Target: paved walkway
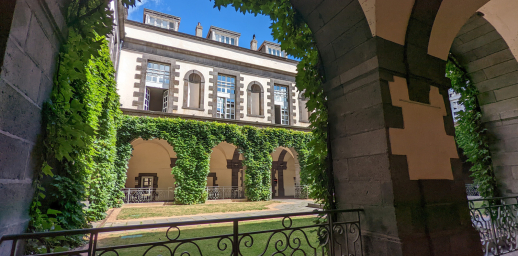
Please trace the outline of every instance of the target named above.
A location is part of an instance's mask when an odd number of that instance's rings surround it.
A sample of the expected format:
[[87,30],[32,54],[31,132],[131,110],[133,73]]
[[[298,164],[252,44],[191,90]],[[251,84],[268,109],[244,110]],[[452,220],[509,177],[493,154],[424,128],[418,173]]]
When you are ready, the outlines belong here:
[[[316,208],[307,207],[308,203],[312,203],[312,200],[288,199],[275,199],[273,200],[282,202],[272,207],[274,209],[264,210],[250,211],[227,213],[219,213],[203,214],[183,216],[173,217],[162,217],[141,219],[121,220],[116,220],[116,216],[120,212],[120,208],[109,212],[109,215],[105,221],[92,223],[94,227],[113,227],[130,225],[151,224],[156,223],[179,222],[201,220],[208,220],[228,218],[233,218],[255,216],[259,216],[275,214],[309,212],[314,211]],[[146,204],[139,204],[131,205],[133,204],[124,205],[123,208],[128,207],[152,207],[164,205],[164,203],[150,203]],[[228,203],[224,201],[220,203]]]

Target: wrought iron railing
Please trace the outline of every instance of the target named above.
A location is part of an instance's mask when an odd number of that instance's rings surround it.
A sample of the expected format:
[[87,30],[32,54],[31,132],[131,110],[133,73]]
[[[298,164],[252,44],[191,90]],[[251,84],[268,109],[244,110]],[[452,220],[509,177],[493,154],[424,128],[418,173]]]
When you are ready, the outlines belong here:
[[518,197],[499,197],[497,198],[490,198],[469,200],[470,213],[473,226],[479,232],[484,254],[485,256],[496,255],[501,255],[516,251],[518,251]]
[[126,188],[122,189],[124,196],[124,200],[123,198],[124,203],[134,203],[153,202],[174,201],[174,189],[170,187],[166,189],[150,188]]
[[466,188],[467,196],[480,196],[479,192],[477,188],[478,187],[473,184],[465,184]]
[[237,199],[244,198],[244,191],[242,187],[232,186],[207,186],[206,189],[208,196],[207,200],[228,199]]
[[[12,235],[5,235],[0,238],[0,245],[4,243],[11,243],[11,255],[23,255],[16,250],[20,248],[19,244],[25,243],[29,240],[41,241],[48,254],[36,254],[41,255],[137,255],[135,248],[143,249],[137,254],[148,255],[156,255],[160,249],[160,255],[231,255],[235,256],[256,254],[263,255],[337,255],[358,256],[362,255],[362,245],[360,219],[362,209],[341,210],[271,215],[211,220],[126,226],[50,232],[42,233],[31,233]],[[100,246],[99,236],[105,237],[114,232],[124,231],[129,232],[141,231],[147,233],[161,227],[164,233],[155,241],[149,242],[131,243],[127,241],[123,242],[119,245],[105,246]],[[70,236],[83,236],[88,245],[83,249],[60,252],[55,252],[43,241],[47,239],[59,237],[63,238]],[[229,223],[229,233],[221,234],[207,234],[195,237],[184,235],[184,230],[188,230],[191,225],[216,224]],[[272,221],[279,220],[275,224],[275,228],[268,230],[256,230],[244,232],[240,228],[248,221],[266,219]],[[320,224],[312,221],[300,222],[305,217],[312,217],[316,219],[317,213],[324,218]]]
[[295,188],[295,193],[294,197],[300,199],[308,199],[310,191],[309,192],[310,187],[306,185],[296,185]]

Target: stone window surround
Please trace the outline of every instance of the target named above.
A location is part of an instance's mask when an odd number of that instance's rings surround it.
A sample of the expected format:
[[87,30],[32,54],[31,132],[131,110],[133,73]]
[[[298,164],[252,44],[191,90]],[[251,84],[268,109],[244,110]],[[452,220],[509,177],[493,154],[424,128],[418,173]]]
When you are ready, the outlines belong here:
[[[183,100],[183,104],[182,108],[185,109],[204,111],[204,107],[205,89],[205,80],[203,75],[200,71],[196,70],[192,69],[194,70],[190,70],[185,74],[184,79],[184,85]],[[191,74],[195,74],[199,75],[201,80],[200,85],[200,107],[198,108],[194,107],[190,107],[187,105],[188,95],[188,89],[189,77]]]
[[[264,110],[264,90],[262,84],[257,81],[253,81],[249,83],[247,89],[247,116],[252,117],[258,117],[263,118],[265,117]],[[252,110],[251,102],[251,98],[252,94],[251,87],[254,85],[258,85],[260,88],[260,113],[263,113],[259,115],[255,115],[251,114],[251,108]]]
[[289,116],[288,121],[289,119],[289,125],[293,125],[297,123],[296,118],[296,105],[295,107],[296,100],[293,98],[296,96],[295,89],[296,89],[293,83],[286,81],[275,79],[270,79],[270,82],[268,82],[267,93],[270,94],[266,97],[269,101],[267,103],[267,107],[268,121],[271,121],[272,124],[275,124],[275,120],[274,115],[275,111],[274,96],[274,85],[286,86],[288,89]]
[[235,91],[235,120],[239,120],[245,117],[243,113],[244,108],[242,105],[244,102],[244,98],[243,100],[244,93],[242,89],[244,89],[244,84],[240,82],[244,80],[240,72],[221,68],[213,68],[213,71],[208,73],[213,77],[209,79],[209,94],[209,100],[208,105],[209,107],[208,114],[215,118],[217,111],[217,83],[219,74],[233,76],[236,78]]
[[138,98],[139,100],[133,101],[132,105],[137,107],[138,110],[144,110],[144,101],[146,85],[145,86],[146,79],[147,62],[156,62],[168,65],[170,66],[170,79],[169,88],[167,113],[171,113],[179,108],[176,104],[178,101],[178,97],[173,96],[179,93],[178,88],[174,88],[179,84],[178,78],[180,73],[175,71],[181,67],[176,64],[176,60],[171,58],[160,56],[153,55],[149,54],[143,54],[141,58],[137,58],[137,62],[141,64],[136,66],[136,70],[140,70],[140,74],[135,74],[135,79],[140,79],[140,82],[134,84],[134,88],[138,88],[140,90],[138,92],[134,92],[133,96]]
[[307,99],[304,95],[305,90],[301,92],[299,92],[298,102],[299,108],[299,122],[302,123],[310,123],[309,120],[309,115],[311,114],[308,109],[308,119],[306,120],[302,120],[302,112],[304,109],[306,107],[301,104],[306,104],[308,100]]

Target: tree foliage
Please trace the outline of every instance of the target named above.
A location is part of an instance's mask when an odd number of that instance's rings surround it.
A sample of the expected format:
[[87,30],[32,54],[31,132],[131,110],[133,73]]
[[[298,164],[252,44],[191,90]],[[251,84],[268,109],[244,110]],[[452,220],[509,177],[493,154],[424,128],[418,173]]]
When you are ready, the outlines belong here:
[[175,179],[175,199],[177,203],[186,204],[204,203],[207,198],[205,188],[207,184],[207,177],[209,173],[210,157],[213,148],[223,141],[235,145],[243,155],[244,159],[245,172],[244,183],[246,188],[245,193],[248,200],[257,201],[270,199],[272,158],[270,154],[278,147],[294,148],[298,155],[298,159],[301,169],[301,173],[305,173],[307,158],[311,149],[308,143],[311,138],[311,133],[278,128],[258,128],[250,126],[240,126],[225,123],[188,120],[177,118],[157,118],[124,116],[117,133],[117,146],[118,154],[117,167],[119,176],[117,180],[122,182],[121,189],[126,179],[127,166],[132,150],[131,142],[139,137],[146,140],[155,139],[165,140],[173,147],[177,157],[176,165],[171,169]]
[[312,32],[301,16],[293,7],[289,0],[214,0],[215,7],[219,8],[231,5],[238,11],[244,14],[249,13],[256,15],[260,14],[269,16],[272,22],[270,27],[274,38],[280,42],[282,49],[288,54],[301,60],[297,66],[296,86],[300,91],[304,91],[304,96],[308,98],[307,107],[310,114],[310,119],[313,136],[309,146],[313,149],[308,156],[308,165],[304,174],[304,178],[312,187],[311,197],[323,204],[325,209],[333,208],[333,183],[329,175],[331,171],[330,158],[328,154],[328,114],[327,101],[324,95],[322,84],[324,80],[324,74],[318,50]]
[[447,65],[446,72],[446,76],[450,78],[453,90],[461,95],[459,102],[465,107],[464,111],[459,112],[458,124],[455,128],[456,136],[456,140],[460,148],[462,148],[468,159],[473,165],[470,170],[474,183],[478,188],[480,195],[485,198],[493,197],[497,196],[497,184],[494,173],[488,142],[487,134],[481,120],[482,114],[478,103],[477,96],[479,92],[469,78],[467,73],[458,63],[454,57],[450,55]]

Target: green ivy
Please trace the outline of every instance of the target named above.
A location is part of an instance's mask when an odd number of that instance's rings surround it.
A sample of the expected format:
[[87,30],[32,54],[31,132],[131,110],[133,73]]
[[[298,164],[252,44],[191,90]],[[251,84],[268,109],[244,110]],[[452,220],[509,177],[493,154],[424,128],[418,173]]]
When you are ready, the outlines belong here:
[[308,165],[304,174],[301,174],[301,179],[311,186],[311,197],[324,205],[325,210],[334,208],[332,169],[328,147],[328,113],[327,102],[323,90],[324,73],[319,53],[312,32],[303,19],[302,15],[293,8],[289,0],[214,0],[215,7],[219,8],[231,5],[237,10],[244,14],[249,13],[256,15],[260,14],[269,16],[272,20],[271,27],[273,37],[281,43],[281,48],[288,54],[301,60],[297,66],[296,86],[308,98],[307,107],[311,114],[310,119],[313,136],[309,145],[312,151],[308,156]]
[[[38,144],[40,171],[36,173],[34,181],[36,191],[30,211],[31,220],[28,232],[82,228],[87,226],[87,221],[101,218],[108,207],[112,206],[112,196],[116,186],[113,161],[116,157],[116,123],[120,113],[114,77],[114,73],[105,36],[112,32],[113,24],[113,12],[108,8],[109,1],[99,0],[72,0],[64,7],[67,26],[67,41],[61,46],[50,99],[43,106],[42,115],[43,131]],[[135,5],[135,0],[121,0],[125,6]],[[87,210],[81,201],[89,201],[90,206]],[[55,240],[45,242],[54,244]]]
[[158,139],[166,140],[175,150],[177,157],[176,165],[171,169],[175,179],[175,199],[177,203],[186,204],[204,203],[207,197],[205,189],[209,172],[210,156],[212,149],[222,142],[226,142],[235,145],[244,156],[243,164],[246,169],[244,183],[246,188],[245,195],[249,201],[270,200],[270,192],[272,159],[270,154],[278,147],[293,148],[298,154],[298,158],[301,169],[301,173],[305,173],[308,156],[311,150],[309,142],[312,134],[304,132],[278,128],[260,128],[215,122],[209,122],[171,118],[160,118],[124,116],[117,133],[117,145],[118,157],[117,164],[119,187],[123,189],[126,178],[127,166],[132,150],[131,142],[139,137],[145,140]]
[[470,170],[474,183],[478,188],[480,195],[485,198],[493,197],[497,196],[497,183],[495,177],[488,143],[488,139],[486,131],[481,120],[482,114],[478,103],[477,96],[479,92],[469,78],[467,73],[458,63],[454,57],[450,55],[447,65],[446,72],[446,76],[450,78],[453,90],[461,95],[459,102],[465,107],[465,111],[459,112],[459,117],[455,128],[456,136],[456,140],[460,148],[462,148],[468,159],[467,161],[473,164]]

